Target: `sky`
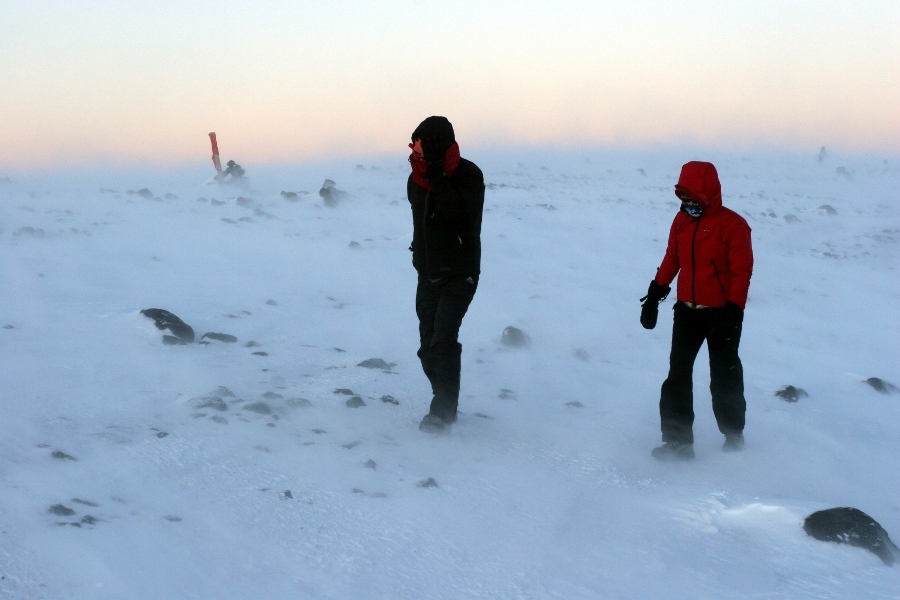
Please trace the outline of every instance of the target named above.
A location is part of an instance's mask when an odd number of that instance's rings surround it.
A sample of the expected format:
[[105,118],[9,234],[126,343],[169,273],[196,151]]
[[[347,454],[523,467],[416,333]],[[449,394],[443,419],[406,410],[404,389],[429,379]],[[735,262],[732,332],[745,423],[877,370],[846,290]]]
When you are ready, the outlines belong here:
[[324,158],[405,153],[409,134],[424,117],[441,113],[453,122],[461,145],[539,147],[700,145],[717,148],[757,147],[816,152],[820,146],[851,152],[897,154],[900,150],[900,8],[897,0],[705,1],[444,1],[423,0],[298,2],[173,1],[2,0],[0,14],[0,172],[38,170],[67,165],[175,165],[209,160],[208,132],[217,131],[223,158],[239,158],[241,163],[282,163]]

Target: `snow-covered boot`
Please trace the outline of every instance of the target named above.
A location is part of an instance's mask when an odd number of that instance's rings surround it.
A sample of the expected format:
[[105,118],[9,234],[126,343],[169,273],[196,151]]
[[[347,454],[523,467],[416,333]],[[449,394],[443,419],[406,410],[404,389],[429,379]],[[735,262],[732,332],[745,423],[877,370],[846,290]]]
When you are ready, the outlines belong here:
[[662,460],[687,460],[694,459],[695,456],[693,448],[694,444],[674,441],[670,441],[654,449],[651,454],[655,458]]
[[725,435],[725,440],[722,446],[722,452],[738,452],[742,450],[744,446],[744,438],[741,432],[731,433]]
[[445,434],[450,433],[451,424],[445,421],[438,416],[432,413],[428,413],[422,420],[419,426],[419,430],[423,432],[435,434]]

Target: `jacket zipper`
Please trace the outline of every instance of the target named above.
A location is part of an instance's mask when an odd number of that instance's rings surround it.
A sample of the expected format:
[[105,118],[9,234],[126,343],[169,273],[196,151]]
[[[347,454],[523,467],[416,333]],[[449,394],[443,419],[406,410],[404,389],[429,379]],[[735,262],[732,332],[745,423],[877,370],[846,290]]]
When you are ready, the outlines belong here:
[[424,209],[422,225],[423,239],[423,251],[425,259],[425,273],[427,279],[430,274],[428,263],[428,255],[427,232],[428,208],[430,194],[430,190],[427,190],[424,202]]
[[710,261],[713,267],[715,276],[722,292],[725,293],[725,290],[720,278],[718,272],[714,259]]
[[692,237],[691,260],[692,269],[691,282],[692,304],[696,307],[695,281],[696,283],[696,268],[695,245],[696,238],[699,228],[699,224],[701,216],[697,218],[694,232]]

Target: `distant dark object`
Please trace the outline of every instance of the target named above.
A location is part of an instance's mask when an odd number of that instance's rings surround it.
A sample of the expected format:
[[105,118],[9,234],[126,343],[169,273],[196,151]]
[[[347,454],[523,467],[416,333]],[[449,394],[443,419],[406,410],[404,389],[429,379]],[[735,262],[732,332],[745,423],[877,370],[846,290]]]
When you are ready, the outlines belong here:
[[148,188],[143,188],[137,191],[133,190],[128,190],[127,193],[129,195],[137,195],[141,197],[149,199],[153,199],[153,194]]
[[57,450],[52,452],[51,456],[56,459],[62,460],[66,460],[77,461],[75,457],[68,454],[59,450]]
[[14,327],[14,326],[9,324],[5,325],[4,324],[4,329],[10,330],[15,328]]
[[828,158],[828,154],[824,146],[822,146],[819,152],[816,157],[818,164],[823,164],[826,159]]
[[430,477],[417,483],[417,487],[425,488],[429,488],[433,487],[435,488],[439,487],[435,479]]
[[325,206],[332,207],[336,207],[343,200],[348,197],[347,193],[336,188],[334,180],[326,179],[318,193],[322,199]]
[[531,342],[530,338],[524,331],[512,326],[507,326],[503,331],[501,337],[501,344],[511,348],[526,348],[530,346]]
[[800,388],[797,388],[791,385],[787,385],[775,392],[775,396],[781,397],[788,402],[797,402],[799,399],[808,397],[808,393],[804,390]]
[[230,175],[233,179],[237,179],[241,178],[245,175],[246,171],[238,164],[233,160],[229,160],[227,163],[227,168],[223,172],[222,176],[224,177]]
[[503,399],[516,399],[516,395],[514,391],[509,389],[503,388],[498,395],[498,398]]
[[646,173],[644,169],[642,168],[637,169],[637,171],[641,176],[646,177]]
[[388,403],[396,405],[400,404],[398,400],[396,400],[393,396],[389,395],[384,395],[380,398],[383,403]]
[[832,216],[837,216],[838,212],[836,209],[831,206],[826,204],[819,207],[819,211],[820,210],[824,211],[827,215]]
[[873,519],[865,513],[855,508],[847,507],[841,507],[814,512],[805,519],[803,527],[807,534],[819,540],[839,543],[844,543],[869,550],[875,554],[888,566],[892,566],[900,555],[900,549],[891,541],[887,532]]
[[259,356],[264,356],[262,357],[268,356],[268,354],[267,352],[259,351],[258,352],[254,352],[251,354]]
[[285,490],[282,494],[285,499],[293,499],[293,496],[291,491],[289,490]]
[[240,206],[245,207],[249,207],[253,206],[254,203],[252,199],[244,197],[239,197],[236,199],[236,203]]
[[256,402],[243,406],[243,409],[260,414],[272,414],[273,410],[267,403],[259,401],[261,402]]
[[355,366],[374,369],[379,369],[387,371],[391,370],[397,363],[388,363],[382,359],[378,358],[372,358],[363,361]]
[[282,191],[281,190],[280,195],[287,200],[292,201],[296,201],[297,199],[297,194],[294,192]]
[[176,337],[188,343],[194,342],[195,335],[193,329],[178,317],[169,311],[155,308],[140,310],[143,315],[154,320],[157,328],[161,330],[167,329]]
[[170,201],[179,199],[179,197],[173,193],[169,192],[171,193],[166,193],[164,197],[166,200],[170,200]]
[[177,337],[169,335],[163,335],[163,345],[186,345],[189,343]]
[[353,396],[345,402],[345,405],[350,408],[357,408],[367,406],[363,399],[359,396]]
[[334,390],[334,394],[342,395],[346,395],[351,396],[355,394],[352,390],[344,388],[339,388]]
[[288,398],[285,402],[288,406],[293,408],[306,407],[312,406],[311,401],[305,398],[296,397],[298,398]]
[[262,394],[261,397],[266,398],[264,399],[274,400],[283,399],[282,395],[275,392],[273,392],[269,391]]
[[581,402],[577,401],[571,401],[566,403],[566,407],[567,406],[575,408],[583,408],[584,405]]
[[589,353],[583,348],[578,348],[573,351],[573,355],[580,360],[585,361],[589,361],[590,357]]
[[354,241],[351,241],[348,246],[351,249],[361,249],[362,245],[358,242]]
[[373,470],[373,471],[377,469],[377,464],[374,460],[370,459],[363,464],[364,468],[368,468]]
[[836,175],[844,177],[849,180],[852,180],[852,174],[845,167],[841,166],[840,166],[836,168]]
[[261,344],[257,342],[253,341],[249,341],[243,346],[249,348],[257,347],[261,346]]
[[785,214],[783,217],[786,222],[791,223],[796,223],[800,221],[800,219],[794,215],[792,214]]
[[207,339],[207,338],[220,341],[227,343],[235,343],[239,340],[236,337],[228,334],[217,333],[213,332],[206,332],[200,339]]
[[59,516],[71,516],[75,514],[75,511],[61,504],[57,504],[50,507],[48,510],[49,513]]
[[196,398],[191,401],[195,409],[200,409],[207,408],[219,411],[228,411],[228,404],[221,398],[217,396],[211,396],[205,397]]
[[874,389],[879,392],[887,395],[900,392],[900,388],[877,377],[873,377],[866,380],[865,382]]
[[267,301],[266,304],[270,306],[276,306],[279,304],[273,299],[271,299]]

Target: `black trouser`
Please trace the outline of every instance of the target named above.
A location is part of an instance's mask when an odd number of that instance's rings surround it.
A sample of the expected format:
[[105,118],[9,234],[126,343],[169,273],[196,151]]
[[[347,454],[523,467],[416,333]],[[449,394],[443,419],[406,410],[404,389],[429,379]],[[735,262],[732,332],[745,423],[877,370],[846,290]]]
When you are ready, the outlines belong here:
[[416,311],[419,319],[420,347],[417,353],[424,371],[432,386],[433,396],[429,411],[450,423],[455,422],[460,388],[461,356],[462,345],[458,343],[459,328],[476,291],[478,281],[477,277],[466,278],[454,277],[431,281],[420,276],[416,296]]
[[745,424],[746,401],[744,397],[743,372],[738,352],[742,323],[723,323],[722,311],[715,308],[705,308],[693,309],[679,302],[675,305],[672,343],[669,374],[662,386],[660,404],[661,429],[664,442],[674,441],[688,443],[694,443],[692,427],[694,419],[692,385],[692,374],[694,361],[705,339],[709,352],[712,404],[715,417],[720,431],[725,434],[742,432]]

